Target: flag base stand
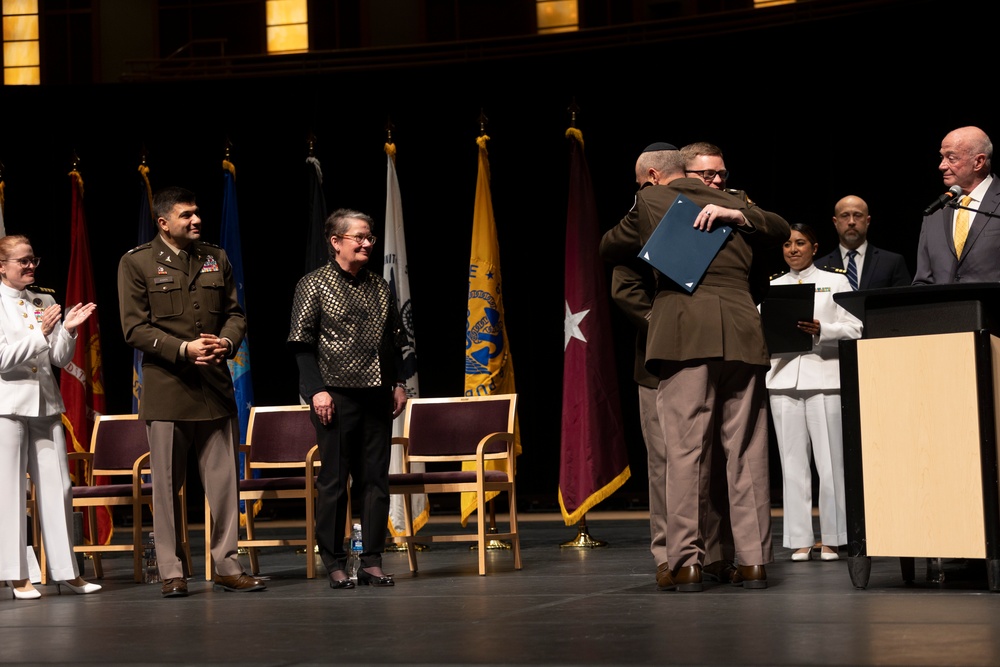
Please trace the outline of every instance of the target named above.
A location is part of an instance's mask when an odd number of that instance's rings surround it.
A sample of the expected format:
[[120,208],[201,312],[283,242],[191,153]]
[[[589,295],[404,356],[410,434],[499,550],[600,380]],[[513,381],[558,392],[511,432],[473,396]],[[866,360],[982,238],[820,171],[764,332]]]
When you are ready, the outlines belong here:
[[[490,539],[486,544],[486,550],[508,550],[512,549],[511,543],[496,539]],[[490,527],[487,534],[497,534],[498,532],[493,501],[489,500],[490,518]],[[474,544],[470,547],[470,551],[478,550],[478,544]]]
[[607,546],[607,542],[593,539],[589,534],[586,522],[586,515],[584,514],[579,523],[577,536],[573,540],[560,544],[560,548],[591,548]]
[[583,530],[581,530],[573,540],[559,544],[561,548],[590,548],[607,546],[607,542],[599,540],[594,540],[588,533]]

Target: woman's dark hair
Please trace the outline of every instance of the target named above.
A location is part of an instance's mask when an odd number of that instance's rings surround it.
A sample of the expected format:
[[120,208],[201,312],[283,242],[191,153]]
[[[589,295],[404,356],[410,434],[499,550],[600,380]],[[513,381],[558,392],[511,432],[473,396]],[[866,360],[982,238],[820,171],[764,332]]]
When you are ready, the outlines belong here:
[[795,223],[790,225],[790,230],[799,232],[812,244],[818,244],[816,234],[810,226],[804,223]]

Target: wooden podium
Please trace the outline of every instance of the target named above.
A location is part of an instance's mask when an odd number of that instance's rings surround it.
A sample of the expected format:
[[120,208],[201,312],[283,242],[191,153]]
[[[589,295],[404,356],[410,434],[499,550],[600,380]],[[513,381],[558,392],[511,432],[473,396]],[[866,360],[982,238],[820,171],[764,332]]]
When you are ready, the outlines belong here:
[[833,299],[865,323],[863,339],[840,342],[841,393],[842,397],[849,570],[854,587],[865,588],[869,580],[872,556],[899,556],[904,580],[913,582],[915,557],[985,559],[990,591],[1000,591],[1000,487],[997,470],[999,437],[997,419],[1000,377],[1000,283],[902,287],[836,294]]

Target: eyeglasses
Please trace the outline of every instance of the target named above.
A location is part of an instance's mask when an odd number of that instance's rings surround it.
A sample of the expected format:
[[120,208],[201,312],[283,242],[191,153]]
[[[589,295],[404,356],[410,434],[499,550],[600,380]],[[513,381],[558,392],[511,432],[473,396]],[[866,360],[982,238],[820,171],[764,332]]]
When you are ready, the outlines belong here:
[[366,241],[373,246],[377,240],[376,236],[370,234],[366,235],[360,234],[356,234],[352,235],[335,235],[343,239],[351,239],[355,240],[358,244],[362,244]]
[[30,265],[34,265],[36,267],[40,264],[41,258],[39,257],[23,257],[21,258],[16,258],[0,260],[4,262],[17,262],[21,268],[26,268]]
[[730,174],[729,170],[723,170],[719,171],[708,169],[706,170],[685,170],[685,173],[691,173],[698,174],[700,178],[706,181],[713,181],[717,175],[724,181],[728,180]]

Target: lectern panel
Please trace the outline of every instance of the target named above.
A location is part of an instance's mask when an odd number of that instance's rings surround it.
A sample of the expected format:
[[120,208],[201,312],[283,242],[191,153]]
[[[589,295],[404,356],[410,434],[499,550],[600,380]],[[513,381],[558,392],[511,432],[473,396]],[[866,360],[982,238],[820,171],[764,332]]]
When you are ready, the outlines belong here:
[[864,510],[868,556],[901,556],[947,558],[982,558],[986,556],[976,368],[975,334],[968,332],[949,334],[863,340],[857,342],[862,457],[864,472]]

